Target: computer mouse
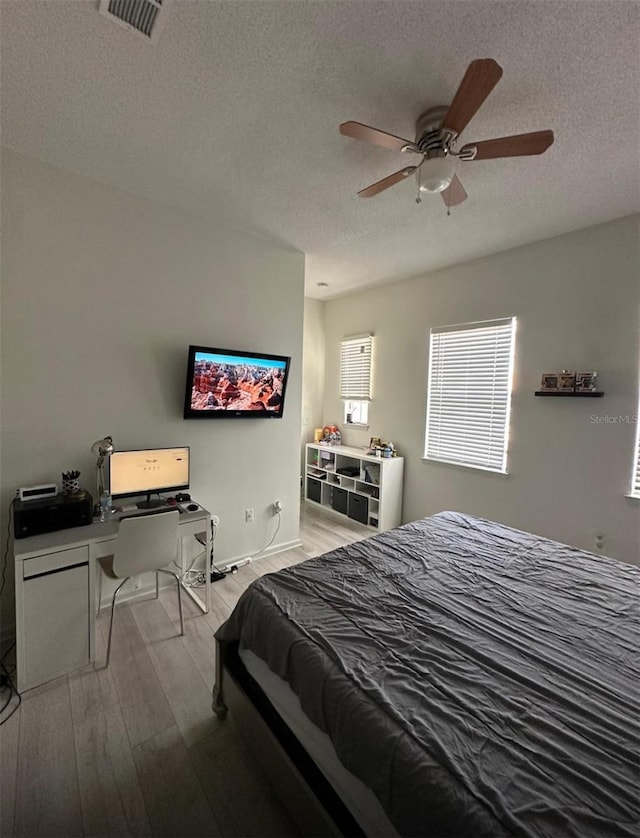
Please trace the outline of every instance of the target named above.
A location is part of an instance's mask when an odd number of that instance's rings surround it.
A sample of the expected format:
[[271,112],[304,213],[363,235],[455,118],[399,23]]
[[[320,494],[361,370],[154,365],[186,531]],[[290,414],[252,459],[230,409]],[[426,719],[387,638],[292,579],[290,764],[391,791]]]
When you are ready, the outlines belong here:
[[198,510],[198,505],[194,503],[190,503],[189,505],[188,503],[187,509],[188,511],[193,512]]

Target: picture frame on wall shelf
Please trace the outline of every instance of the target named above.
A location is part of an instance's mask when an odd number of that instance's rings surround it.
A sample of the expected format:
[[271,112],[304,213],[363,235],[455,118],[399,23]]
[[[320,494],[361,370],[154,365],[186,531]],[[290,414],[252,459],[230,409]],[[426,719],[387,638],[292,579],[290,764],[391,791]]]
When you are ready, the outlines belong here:
[[571,392],[575,391],[576,377],[576,372],[563,371],[557,375],[558,381],[557,388],[558,392]]
[[558,390],[558,373],[543,373],[541,377],[541,381],[540,390],[547,392],[554,392]]
[[576,372],[575,387],[576,392],[592,392],[596,390],[597,371],[580,371],[580,372]]

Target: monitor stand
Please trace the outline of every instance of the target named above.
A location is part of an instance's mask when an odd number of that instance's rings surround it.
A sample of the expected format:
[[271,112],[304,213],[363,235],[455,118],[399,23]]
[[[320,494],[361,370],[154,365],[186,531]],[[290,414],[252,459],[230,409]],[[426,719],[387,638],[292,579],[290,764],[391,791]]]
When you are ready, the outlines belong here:
[[142,501],[137,502],[136,505],[138,509],[152,509],[161,507],[165,505],[165,500],[162,498],[157,498],[151,499],[151,493],[148,493],[146,499]]

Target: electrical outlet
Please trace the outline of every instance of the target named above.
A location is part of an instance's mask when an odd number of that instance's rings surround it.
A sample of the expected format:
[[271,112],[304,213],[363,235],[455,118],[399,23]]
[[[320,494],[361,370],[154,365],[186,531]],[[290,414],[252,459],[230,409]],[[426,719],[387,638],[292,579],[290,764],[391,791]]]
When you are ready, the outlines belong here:
[[282,505],[280,501],[276,499],[273,504],[272,511],[273,509],[273,515],[281,514],[282,510]]
[[254,509],[252,508],[249,508],[245,509],[245,521],[246,523],[250,523],[254,522]]
[[605,534],[601,532],[595,533],[595,541],[596,549],[601,550],[603,549],[604,545],[605,538]]

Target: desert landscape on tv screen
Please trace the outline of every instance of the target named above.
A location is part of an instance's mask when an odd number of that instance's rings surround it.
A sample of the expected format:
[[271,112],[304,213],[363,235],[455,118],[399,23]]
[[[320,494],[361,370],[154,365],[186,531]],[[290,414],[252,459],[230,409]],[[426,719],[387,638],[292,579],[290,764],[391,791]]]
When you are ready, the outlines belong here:
[[193,384],[191,396],[191,409],[198,411],[244,411],[279,412],[282,403],[285,368],[284,362],[208,354],[204,353],[195,353]]

